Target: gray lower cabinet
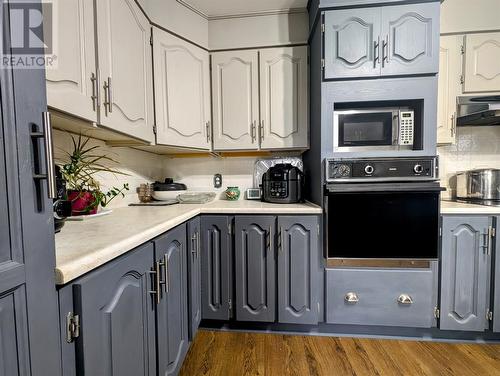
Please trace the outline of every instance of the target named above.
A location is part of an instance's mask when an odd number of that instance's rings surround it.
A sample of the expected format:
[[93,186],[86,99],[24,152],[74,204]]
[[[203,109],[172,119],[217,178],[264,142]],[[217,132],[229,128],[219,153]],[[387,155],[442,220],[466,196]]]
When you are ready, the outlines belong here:
[[188,237],[187,241],[188,251],[187,255],[188,259],[188,275],[189,317],[189,338],[191,342],[196,335],[201,319],[201,257],[200,253],[201,247],[201,221],[200,217],[198,217],[188,222],[187,227],[187,233]]
[[[123,257],[99,269],[80,279],[72,285],[75,310],[79,313],[81,329],[76,344],[76,364],[77,374],[94,375],[108,375],[125,376],[156,375],[155,326],[154,305],[149,292],[151,288],[149,273],[153,260],[153,245],[148,243]],[[63,324],[67,313],[63,312]]]
[[286,216],[279,216],[278,221],[278,322],[283,323],[317,324],[320,316],[323,291],[323,268],[321,264],[322,255],[320,245],[319,217],[313,216],[306,217]]
[[240,321],[256,321],[271,322],[275,321],[276,312],[276,262],[275,241],[276,216],[236,216],[235,221],[235,282],[236,304],[236,318]]
[[201,231],[202,229],[201,242],[203,247],[201,251],[201,282],[202,304],[202,319],[225,320],[229,320],[231,316],[231,312],[232,304],[231,300],[232,294],[231,284],[232,278],[232,263],[231,259],[232,241],[231,233],[232,217],[224,216],[209,216],[201,217]]
[[487,311],[489,307],[489,279],[491,268],[491,238],[489,234],[493,218],[485,216],[470,216],[466,217],[454,216],[443,216],[442,233],[441,278],[440,329],[448,330],[481,331],[488,329]]
[[494,252],[495,258],[494,273],[495,277],[494,282],[494,294],[493,317],[493,332],[500,332],[500,217],[496,217],[495,222],[496,228],[494,240]]
[[156,310],[157,332],[158,375],[177,375],[189,347],[188,326],[188,307],[186,247],[186,225],[181,225],[154,240],[155,250],[155,259],[160,273],[156,276],[160,278],[159,287],[161,297]]

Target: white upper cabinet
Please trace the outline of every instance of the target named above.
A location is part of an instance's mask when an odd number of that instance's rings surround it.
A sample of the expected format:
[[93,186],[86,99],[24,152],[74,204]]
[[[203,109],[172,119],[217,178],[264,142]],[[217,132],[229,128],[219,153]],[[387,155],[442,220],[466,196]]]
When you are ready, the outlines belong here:
[[477,92],[496,92],[500,91],[500,31],[493,33],[468,34],[466,37],[465,76],[464,91],[468,93]]
[[380,74],[379,58],[380,26],[380,8],[372,8],[370,9],[356,9],[329,11],[325,13],[325,34],[324,38],[325,48],[325,78],[341,78],[371,76],[375,76]]
[[382,75],[399,75],[437,73],[439,68],[439,40],[440,2],[417,4],[382,7],[381,57]]
[[213,142],[214,150],[258,150],[257,125],[259,121],[259,109],[258,52],[251,50],[213,53],[212,60]]
[[94,21],[94,10],[93,1],[85,0],[55,0],[54,5],[58,11],[54,13],[57,17],[54,40],[58,40],[57,59],[57,67],[47,69],[46,74],[48,105],[58,110],[72,114],[92,122],[97,122],[97,83],[95,79],[97,74],[96,67]]
[[134,0],[98,0],[97,5],[97,32],[101,98],[102,96],[100,124],[112,129],[143,140],[152,142],[154,140],[153,123],[152,56],[150,42],[151,30],[149,22]]
[[262,149],[286,149],[299,148],[303,149],[308,147],[308,89],[307,46],[295,47],[266,49],[260,50],[260,91],[261,121],[260,136]]
[[157,133],[157,144],[204,149],[210,149],[210,77],[209,56],[208,52],[155,27],[153,40],[155,80],[154,78]]
[[461,93],[461,85],[460,80],[462,73],[462,49],[464,41],[464,35],[452,35],[450,36],[442,36],[440,39],[440,60],[438,90],[438,119],[437,140],[438,144],[447,144],[455,142],[457,114],[457,98]]

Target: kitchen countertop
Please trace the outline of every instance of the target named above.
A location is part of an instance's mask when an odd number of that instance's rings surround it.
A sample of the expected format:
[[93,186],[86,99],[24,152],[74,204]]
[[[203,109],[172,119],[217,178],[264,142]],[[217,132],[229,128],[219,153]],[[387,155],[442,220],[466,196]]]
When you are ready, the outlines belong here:
[[479,205],[448,201],[443,200],[441,203],[441,214],[475,214],[482,215],[480,214],[493,215],[500,215],[500,207],[488,206]]
[[200,214],[287,214],[291,215],[302,214],[322,214],[322,208],[310,203],[298,204],[274,204],[245,200],[231,201],[217,200],[210,203],[201,205],[181,204],[159,207],[126,207],[115,209],[108,215],[81,221],[67,221],[61,232],[56,235],[56,283],[60,286],[71,281],[144,243],[183,223]]

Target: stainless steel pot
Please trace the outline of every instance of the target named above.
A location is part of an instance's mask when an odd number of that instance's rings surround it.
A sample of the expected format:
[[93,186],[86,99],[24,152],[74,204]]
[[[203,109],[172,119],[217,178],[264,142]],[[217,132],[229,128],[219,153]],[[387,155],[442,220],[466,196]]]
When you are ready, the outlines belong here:
[[500,169],[479,169],[477,170],[473,170],[462,172],[457,174],[457,198],[462,199],[487,200],[500,200]]

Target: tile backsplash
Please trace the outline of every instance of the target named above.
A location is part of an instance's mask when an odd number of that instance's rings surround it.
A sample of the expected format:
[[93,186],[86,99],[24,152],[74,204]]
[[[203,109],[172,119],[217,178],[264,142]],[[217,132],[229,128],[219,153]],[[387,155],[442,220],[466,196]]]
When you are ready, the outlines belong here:
[[442,185],[447,188],[447,192],[443,193],[443,197],[453,196],[455,193],[456,185],[453,177],[457,172],[467,170],[479,168],[500,168],[500,127],[459,127],[457,130],[457,141],[455,145],[443,146],[438,147],[438,153],[440,157],[440,173]]

